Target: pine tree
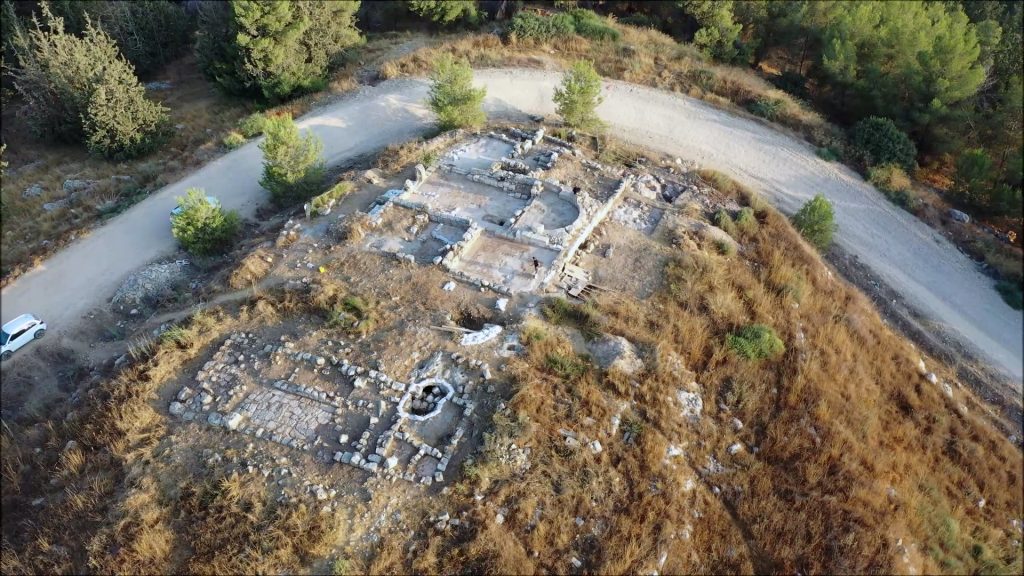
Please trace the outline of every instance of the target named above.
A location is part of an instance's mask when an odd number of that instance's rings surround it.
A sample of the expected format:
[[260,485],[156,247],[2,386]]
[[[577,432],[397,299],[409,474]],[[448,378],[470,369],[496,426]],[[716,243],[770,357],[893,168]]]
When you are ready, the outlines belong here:
[[485,89],[472,87],[472,70],[466,61],[455,61],[451,55],[446,54],[438,57],[431,77],[432,81],[428,102],[438,119],[438,125],[441,130],[448,130],[456,128],[480,126],[486,122],[486,115],[481,105],[486,93]]
[[346,49],[362,41],[354,24],[354,15],[359,5],[358,1],[317,2],[313,1],[283,2],[268,0],[231,0],[231,2],[205,4],[200,8],[196,50],[200,67],[208,77],[230,94],[257,96],[270,101],[285,99],[295,94],[317,90],[325,84],[329,69],[340,57]]
[[324,171],[324,162],[321,157],[322,143],[316,136],[309,132],[301,136],[291,116],[287,114],[269,118],[264,129],[265,139],[259,146],[264,155],[264,163],[263,176],[259,184],[270,192],[275,202],[282,205],[307,199],[318,193],[323,185]]
[[237,213],[225,211],[218,205],[210,203],[201,189],[189,188],[186,192],[186,196],[177,198],[177,203],[181,210],[171,221],[171,233],[188,252],[201,256],[208,256],[226,251],[237,237],[240,225]]
[[193,26],[191,19],[180,4],[164,0],[135,0],[130,2],[122,1],[90,2],[80,3],[97,25],[112,37],[127,60],[133,64],[137,73],[144,76],[153,73],[184,53],[191,45]]
[[117,47],[109,36],[93,25],[87,15],[84,33],[80,38],[65,31],[62,19],[53,15],[44,3],[42,10],[45,26],[33,17],[33,29],[26,31],[20,30],[12,41],[20,67],[12,71],[15,87],[24,100],[23,114],[29,125],[39,136],[72,142],[87,141],[91,149],[106,156],[120,158],[140,154],[155,146],[166,118],[166,108],[145,99],[143,90],[130,65],[119,53]]
[[824,250],[831,244],[833,235],[836,228],[832,205],[822,194],[818,194],[804,205],[792,218],[793,225],[805,239],[820,250]]
[[439,25],[449,25],[461,20],[471,22],[477,18],[477,0],[408,0],[409,9],[414,13]]
[[732,0],[680,0],[679,4],[685,13],[695,20],[699,29],[694,33],[693,43],[710,56],[721,61],[729,62],[736,58],[738,52],[736,44],[743,26],[734,20]]
[[596,114],[596,107],[603,101],[600,95],[601,85],[601,79],[590,61],[575,61],[569,70],[564,74],[560,87],[555,90],[553,99],[556,104],[556,111],[563,119],[566,125],[572,128],[591,129],[600,129],[603,124]]
[[108,70],[92,93],[87,107],[83,125],[88,150],[108,158],[121,159],[139,156],[151,151],[161,143],[166,125],[166,108],[145,98],[145,90],[126,66]]

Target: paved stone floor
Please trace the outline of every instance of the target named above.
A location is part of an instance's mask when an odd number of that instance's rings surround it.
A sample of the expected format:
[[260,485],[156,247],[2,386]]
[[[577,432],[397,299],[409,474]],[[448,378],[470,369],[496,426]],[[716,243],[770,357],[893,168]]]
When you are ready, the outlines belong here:
[[392,480],[399,479],[426,484],[444,481],[444,474],[467,428],[476,403],[472,400],[478,384],[490,377],[490,366],[455,354],[448,356],[436,353],[409,377],[413,384],[394,379],[381,372],[350,363],[344,357],[349,351],[342,342],[326,341],[314,352],[300,350],[286,337],[273,344],[252,334],[236,333],[230,336],[196,375],[194,383],[181,388],[169,412],[185,421],[199,422],[313,454],[321,461],[348,465]]

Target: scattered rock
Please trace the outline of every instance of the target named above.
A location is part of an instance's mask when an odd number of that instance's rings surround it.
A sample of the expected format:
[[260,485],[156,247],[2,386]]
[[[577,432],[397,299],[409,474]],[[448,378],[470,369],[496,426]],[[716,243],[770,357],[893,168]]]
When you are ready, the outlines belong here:
[[627,340],[620,336],[605,335],[605,336],[589,344],[589,348],[599,366],[603,369],[608,370],[615,369],[629,375],[635,374],[643,369],[644,365],[642,361],[637,355],[635,347]]
[[677,393],[677,399],[682,406],[682,415],[692,421],[698,420],[701,416],[703,408],[703,401],[700,395],[701,394],[679,390]]
[[31,198],[38,197],[42,195],[44,191],[43,187],[37,183],[30,186],[22,192],[22,198]]
[[502,312],[506,311],[509,300],[508,298],[499,298],[495,304],[495,309]]
[[237,412],[233,412],[226,417],[225,416],[223,423],[226,428],[230,430],[236,430],[240,424],[243,418],[242,414]]
[[170,414],[176,416],[181,416],[185,411],[185,407],[181,402],[175,401],[170,403],[169,410]]
[[94,180],[68,179],[63,182],[63,191],[67,194],[83,191],[90,189],[97,182]]
[[67,199],[62,199],[57,201],[45,203],[42,205],[42,209],[46,212],[50,212],[66,207],[69,203]]
[[123,306],[136,306],[148,303],[162,294],[172,289],[176,284],[184,279],[189,262],[185,259],[173,262],[153,264],[130,275],[118,289],[112,299],[112,304]]
[[970,222],[970,216],[964,212],[954,209],[950,209],[948,214],[954,221],[966,224]]
[[443,285],[442,289],[447,292],[449,292],[453,291],[456,287],[456,285],[454,281],[449,281]]

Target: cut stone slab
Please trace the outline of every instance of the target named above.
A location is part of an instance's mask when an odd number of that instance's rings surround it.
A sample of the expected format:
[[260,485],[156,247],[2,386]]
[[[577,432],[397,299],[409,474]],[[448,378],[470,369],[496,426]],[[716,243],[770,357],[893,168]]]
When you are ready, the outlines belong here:
[[472,346],[482,344],[493,339],[504,330],[500,325],[486,324],[481,330],[464,334],[460,343],[464,346]]

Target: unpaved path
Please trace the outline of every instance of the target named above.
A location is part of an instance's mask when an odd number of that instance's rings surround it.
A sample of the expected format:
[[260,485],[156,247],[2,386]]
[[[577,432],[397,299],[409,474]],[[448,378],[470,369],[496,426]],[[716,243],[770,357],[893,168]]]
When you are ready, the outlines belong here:
[[[687,97],[618,82],[608,82],[599,114],[610,124],[615,137],[699,162],[702,166],[720,170],[765,195],[784,212],[792,212],[819,191],[834,203],[839,229],[835,239],[843,249],[856,256],[942,329],[959,335],[963,343],[1011,375],[1018,391],[1024,374],[1021,313],[1008,308],[976,265],[932,229],[890,203],[848,168],[820,160],[809,145],[752,120],[741,118]],[[168,212],[188,187],[201,187],[220,198],[224,206],[250,217],[267,196],[259,185],[261,157],[255,141],[216,160],[185,179],[163,189],[64,250],[2,290],[2,320],[28,310],[43,316],[55,331],[73,325],[84,313],[106,302],[129,272],[173,251],[175,245],[169,231]],[[369,87],[315,111],[301,119],[300,126],[312,129],[323,141],[327,163],[337,163],[426,131],[431,117],[421,104],[426,94],[425,81],[404,78]],[[496,114],[553,114],[551,95],[560,78],[559,73],[533,70],[484,70],[476,72],[477,83],[488,87],[487,109]]]

